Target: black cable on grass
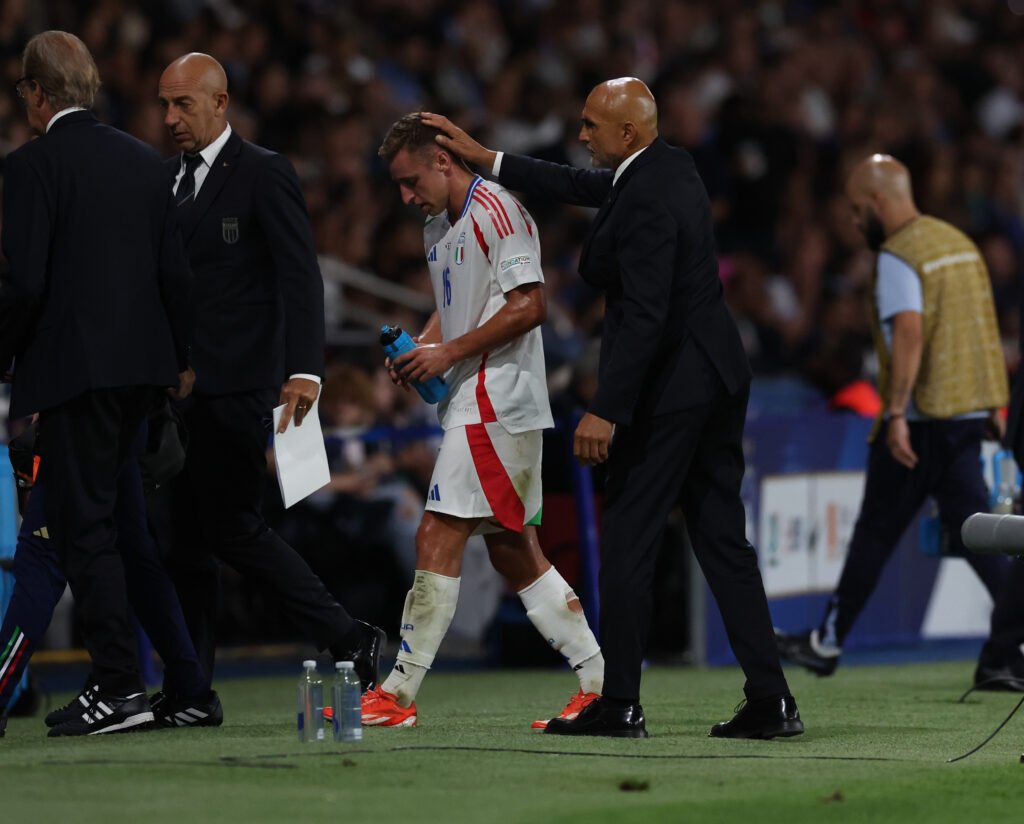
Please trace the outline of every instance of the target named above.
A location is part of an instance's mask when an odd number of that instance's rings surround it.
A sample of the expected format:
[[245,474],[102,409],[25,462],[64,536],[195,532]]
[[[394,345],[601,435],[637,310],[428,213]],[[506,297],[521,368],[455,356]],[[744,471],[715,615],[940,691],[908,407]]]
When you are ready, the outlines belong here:
[[[1024,703],[1024,697],[1022,697],[1008,715],[1002,722],[988,737],[975,747],[967,752],[957,757],[948,759],[946,763],[954,763],[967,758],[980,750],[990,742],[1014,716]],[[971,689],[961,698],[961,702],[973,689]],[[1009,680],[1007,679],[992,679],[995,680]]]
[[[413,751],[453,751],[494,753],[631,759],[638,760],[796,760],[855,762],[899,762],[905,759],[870,756],[790,755],[771,755],[746,753],[694,755],[678,754],[629,754],[488,747],[412,745],[375,749],[352,749],[308,752],[261,754],[246,756],[222,756],[212,761],[201,760],[125,759],[114,758],[48,759],[36,765],[46,767],[75,766],[138,766],[142,764],[149,766],[206,767],[214,766],[269,769],[294,769],[296,765],[282,762],[298,758],[339,758]],[[277,763],[259,763],[272,761]]]
[[[418,751],[452,751],[587,757],[647,760],[797,760],[891,762],[903,760],[877,756],[785,755],[774,755],[745,753],[727,754],[660,754],[566,751],[534,749],[449,745],[408,745],[374,749],[357,749],[341,751],[263,754],[248,757],[254,759],[282,759],[311,756],[364,755]],[[221,758],[236,758],[230,755]]]
[[975,684],[962,694],[958,700],[958,703],[963,703],[968,696],[976,691],[993,685],[1004,684],[1017,686],[1021,684],[1021,679],[1010,676],[1001,676],[997,677],[991,678],[982,681]]
[[855,761],[886,762],[900,760],[876,756],[783,755],[774,755],[741,753],[733,754],[682,754],[606,753],[575,751],[561,751],[511,748],[496,748],[461,746],[432,746],[428,745],[418,746],[392,747],[389,751],[432,750],[515,753],[546,755],[557,755],[599,757],[651,760],[733,760],[737,759]]

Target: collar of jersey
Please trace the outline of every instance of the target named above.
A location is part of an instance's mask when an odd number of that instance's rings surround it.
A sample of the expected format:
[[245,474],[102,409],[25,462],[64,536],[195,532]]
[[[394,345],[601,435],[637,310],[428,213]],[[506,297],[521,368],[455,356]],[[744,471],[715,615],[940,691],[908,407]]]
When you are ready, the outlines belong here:
[[460,221],[464,217],[470,206],[473,194],[477,186],[482,182],[482,178],[478,174],[474,179],[469,188],[461,211],[459,217]]

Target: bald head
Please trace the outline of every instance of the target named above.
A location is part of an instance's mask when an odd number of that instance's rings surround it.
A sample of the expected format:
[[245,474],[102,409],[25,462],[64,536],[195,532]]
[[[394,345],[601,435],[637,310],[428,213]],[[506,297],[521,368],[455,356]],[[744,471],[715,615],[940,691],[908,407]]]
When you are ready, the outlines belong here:
[[195,52],[185,55],[172,62],[163,73],[160,83],[161,87],[165,82],[174,83],[182,83],[201,88],[211,93],[227,93],[227,76],[221,64],[211,56],[203,53]]
[[888,197],[912,199],[912,189],[908,170],[901,162],[888,155],[874,154],[858,163],[851,172],[848,183],[848,191],[856,190],[870,195],[880,193]]
[[226,126],[226,112],[228,101],[226,73],[220,63],[208,54],[190,53],[172,62],[164,71],[159,82],[159,100],[165,112],[165,123],[179,147],[185,152],[192,153],[201,151],[220,136]]
[[854,212],[856,223],[864,234],[869,246],[878,249],[887,237],[919,215],[914,199],[909,172],[903,164],[889,155],[874,154],[858,163],[851,172],[847,181],[846,192]]
[[581,121],[580,139],[592,153],[594,166],[614,168],[629,156],[652,143],[657,136],[657,105],[649,88],[638,78],[616,78],[600,84],[592,90],[585,104]]

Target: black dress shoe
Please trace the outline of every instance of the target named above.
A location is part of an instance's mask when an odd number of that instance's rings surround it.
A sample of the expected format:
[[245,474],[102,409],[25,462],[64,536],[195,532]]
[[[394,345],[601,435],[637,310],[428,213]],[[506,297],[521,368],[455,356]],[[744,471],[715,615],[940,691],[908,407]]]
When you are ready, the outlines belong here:
[[572,720],[557,718],[551,719],[544,730],[545,734],[639,738],[648,738],[643,710],[639,703],[624,705],[613,705],[606,699],[599,697],[589,704]]
[[714,724],[709,733],[710,737],[741,739],[770,739],[776,737],[790,737],[804,733],[804,727],[799,715],[795,700],[791,694],[776,697],[743,702],[731,721]]
[[[353,629],[350,635],[356,639],[353,643],[348,636],[342,644],[330,647],[330,651],[336,661],[351,660],[354,664],[355,671],[360,679],[363,693],[379,684],[379,666],[381,650],[386,642],[386,633],[381,629],[361,621],[355,621]],[[346,647],[345,642],[355,645]]]
[[839,663],[839,654],[826,656],[816,651],[811,639],[811,631],[793,635],[784,633],[776,629],[774,633],[777,647],[780,657],[784,660],[801,666],[819,676],[828,676],[834,673]]
[[986,667],[979,665],[974,673],[974,686],[976,691],[995,691],[1024,692],[1024,672],[1022,667],[1011,665],[1000,667]]

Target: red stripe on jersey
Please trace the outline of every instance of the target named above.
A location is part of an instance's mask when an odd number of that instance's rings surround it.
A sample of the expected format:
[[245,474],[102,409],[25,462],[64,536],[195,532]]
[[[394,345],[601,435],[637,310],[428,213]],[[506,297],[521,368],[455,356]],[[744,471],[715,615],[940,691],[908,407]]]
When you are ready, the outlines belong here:
[[478,373],[478,379],[476,389],[476,397],[481,418],[481,423],[494,422],[498,420],[485,386],[485,372],[488,355],[490,353],[484,353]]
[[465,428],[471,454],[483,491],[495,518],[503,528],[521,534],[525,518],[525,508],[509,477],[508,473],[501,461],[487,431],[485,424],[468,424]]
[[498,214],[507,230],[508,234],[514,234],[514,228],[505,209],[504,205],[497,194],[492,192],[483,185],[478,185],[476,192],[492,201]]
[[488,244],[487,244],[482,231],[474,218],[470,215],[475,235],[478,242],[489,263],[490,263],[489,248]]
[[513,198],[513,201],[517,207],[527,228],[528,232],[531,237],[533,236],[533,231],[530,218],[520,203]]
[[507,233],[501,220],[491,204],[481,195],[474,193],[473,200],[485,208],[489,215],[500,239],[505,237]]

